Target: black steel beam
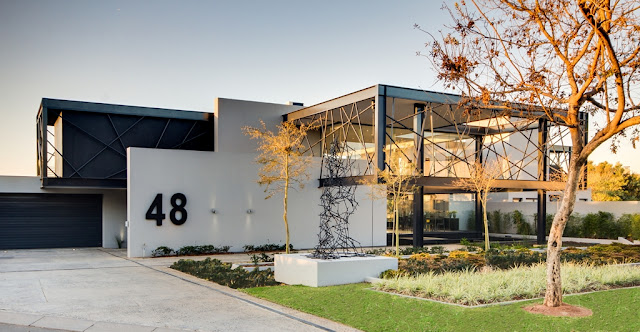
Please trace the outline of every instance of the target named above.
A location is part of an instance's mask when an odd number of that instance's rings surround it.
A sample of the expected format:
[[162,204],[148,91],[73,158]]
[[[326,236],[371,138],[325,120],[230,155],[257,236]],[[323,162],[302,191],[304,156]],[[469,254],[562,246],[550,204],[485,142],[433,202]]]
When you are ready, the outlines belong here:
[[[43,109],[77,111],[114,114],[168,118],[203,121],[209,121],[213,118],[212,113],[196,111],[192,111],[168,109],[145,107],[110,104],[53,99],[43,98],[41,104]],[[46,124],[51,120],[47,117],[43,117]],[[46,115],[45,111],[42,116]],[[49,123],[51,126],[53,123]]]
[[[549,191],[556,191],[564,189],[564,182],[543,181],[529,180],[504,180],[500,179],[495,181],[495,191],[513,191],[534,190],[543,189]],[[458,178],[454,177],[438,177],[424,176],[418,178],[410,184],[425,187],[425,191],[444,193],[471,193],[454,185],[454,183]],[[346,185],[358,185],[370,181],[375,177],[372,175],[355,176],[344,178],[342,183]],[[329,186],[333,185],[326,179],[319,179],[319,187]]]
[[341,107],[368,99],[375,98],[378,94],[378,86],[373,86],[349,94],[326,101],[321,103],[297,110],[287,114],[283,115],[284,121],[292,121]]
[[127,179],[98,179],[76,178],[45,178],[44,181],[44,185],[48,188],[53,188],[57,187],[62,188],[70,188],[74,187],[83,188],[102,188],[123,189],[127,189]]

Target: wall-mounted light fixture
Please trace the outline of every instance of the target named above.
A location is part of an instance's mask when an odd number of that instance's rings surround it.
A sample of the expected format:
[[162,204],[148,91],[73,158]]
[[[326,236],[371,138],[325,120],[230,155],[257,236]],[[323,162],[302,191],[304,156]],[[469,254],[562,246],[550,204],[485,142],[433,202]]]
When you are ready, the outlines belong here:
[[245,212],[248,214],[252,214],[254,211],[251,209],[249,209]]
[[215,209],[211,209],[211,213],[214,214],[216,214],[218,211]]

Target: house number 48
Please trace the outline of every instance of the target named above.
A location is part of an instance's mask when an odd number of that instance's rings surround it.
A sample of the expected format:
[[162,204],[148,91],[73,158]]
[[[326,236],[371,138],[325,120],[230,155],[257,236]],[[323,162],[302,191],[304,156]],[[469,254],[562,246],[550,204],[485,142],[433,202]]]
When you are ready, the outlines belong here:
[[[188,215],[185,207],[187,203],[187,200],[185,195],[181,193],[177,193],[172,196],[170,201],[172,208],[169,213],[171,222],[176,225],[181,225],[185,223]],[[166,216],[163,211],[163,203],[162,194],[157,194],[147,211],[145,216],[147,220],[156,220],[156,226],[162,226],[162,222]]]

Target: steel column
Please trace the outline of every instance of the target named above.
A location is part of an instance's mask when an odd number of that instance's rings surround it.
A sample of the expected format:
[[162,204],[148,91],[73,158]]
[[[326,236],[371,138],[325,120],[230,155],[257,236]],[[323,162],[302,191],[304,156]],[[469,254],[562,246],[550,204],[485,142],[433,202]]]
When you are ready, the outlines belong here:
[[[538,181],[546,181],[548,177],[547,166],[547,151],[548,129],[548,123],[546,119],[543,118],[539,119],[538,134]],[[537,189],[537,225],[536,229],[537,241],[538,244],[544,244],[546,241],[546,216],[547,212],[546,205],[547,196],[546,191],[542,189]]]
[[40,172],[41,188],[45,187],[47,183],[48,173],[48,156],[47,152],[48,144],[47,128],[48,124],[48,111],[47,107],[43,105],[41,115],[41,124],[40,129],[42,141],[40,142],[41,146],[41,157]]
[[[475,231],[482,235],[484,227],[483,212],[482,203],[481,205],[479,194],[475,192]],[[483,163],[482,151],[484,136],[475,136],[475,161],[479,163]]]
[[[414,160],[417,173],[422,176],[424,173],[424,151],[423,132],[424,114],[425,104],[414,104],[413,131],[421,135],[414,134],[415,160]],[[422,247],[424,244],[424,225],[423,186],[417,186],[417,187],[414,193],[413,202],[413,247]]]
[[386,136],[386,86],[379,86],[380,90],[375,99],[375,134],[374,132],[375,150],[376,166],[377,170],[381,171],[385,169],[385,156],[384,156]]
[[[589,140],[588,136],[589,124],[589,114],[585,112],[579,112],[578,116],[580,121],[580,126],[582,130],[583,142],[584,146],[588,145]],[[587,174],[588,176],[587,168],[585,167],[583,175],[582,182],[579,184],[579,188],[585,190],[587,189]]]

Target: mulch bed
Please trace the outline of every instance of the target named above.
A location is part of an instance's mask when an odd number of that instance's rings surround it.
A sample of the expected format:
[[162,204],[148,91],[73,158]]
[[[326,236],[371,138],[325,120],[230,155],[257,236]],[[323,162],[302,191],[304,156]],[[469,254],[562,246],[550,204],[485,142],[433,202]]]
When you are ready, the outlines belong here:
[[523,307],[524,310],[534,314],[539,314],[548,316],[563,317],[587,317],[592,315],[593,313],[591,310],[583,307],[566,304],[556,307],[548,307],[541,304],[532,305]]

